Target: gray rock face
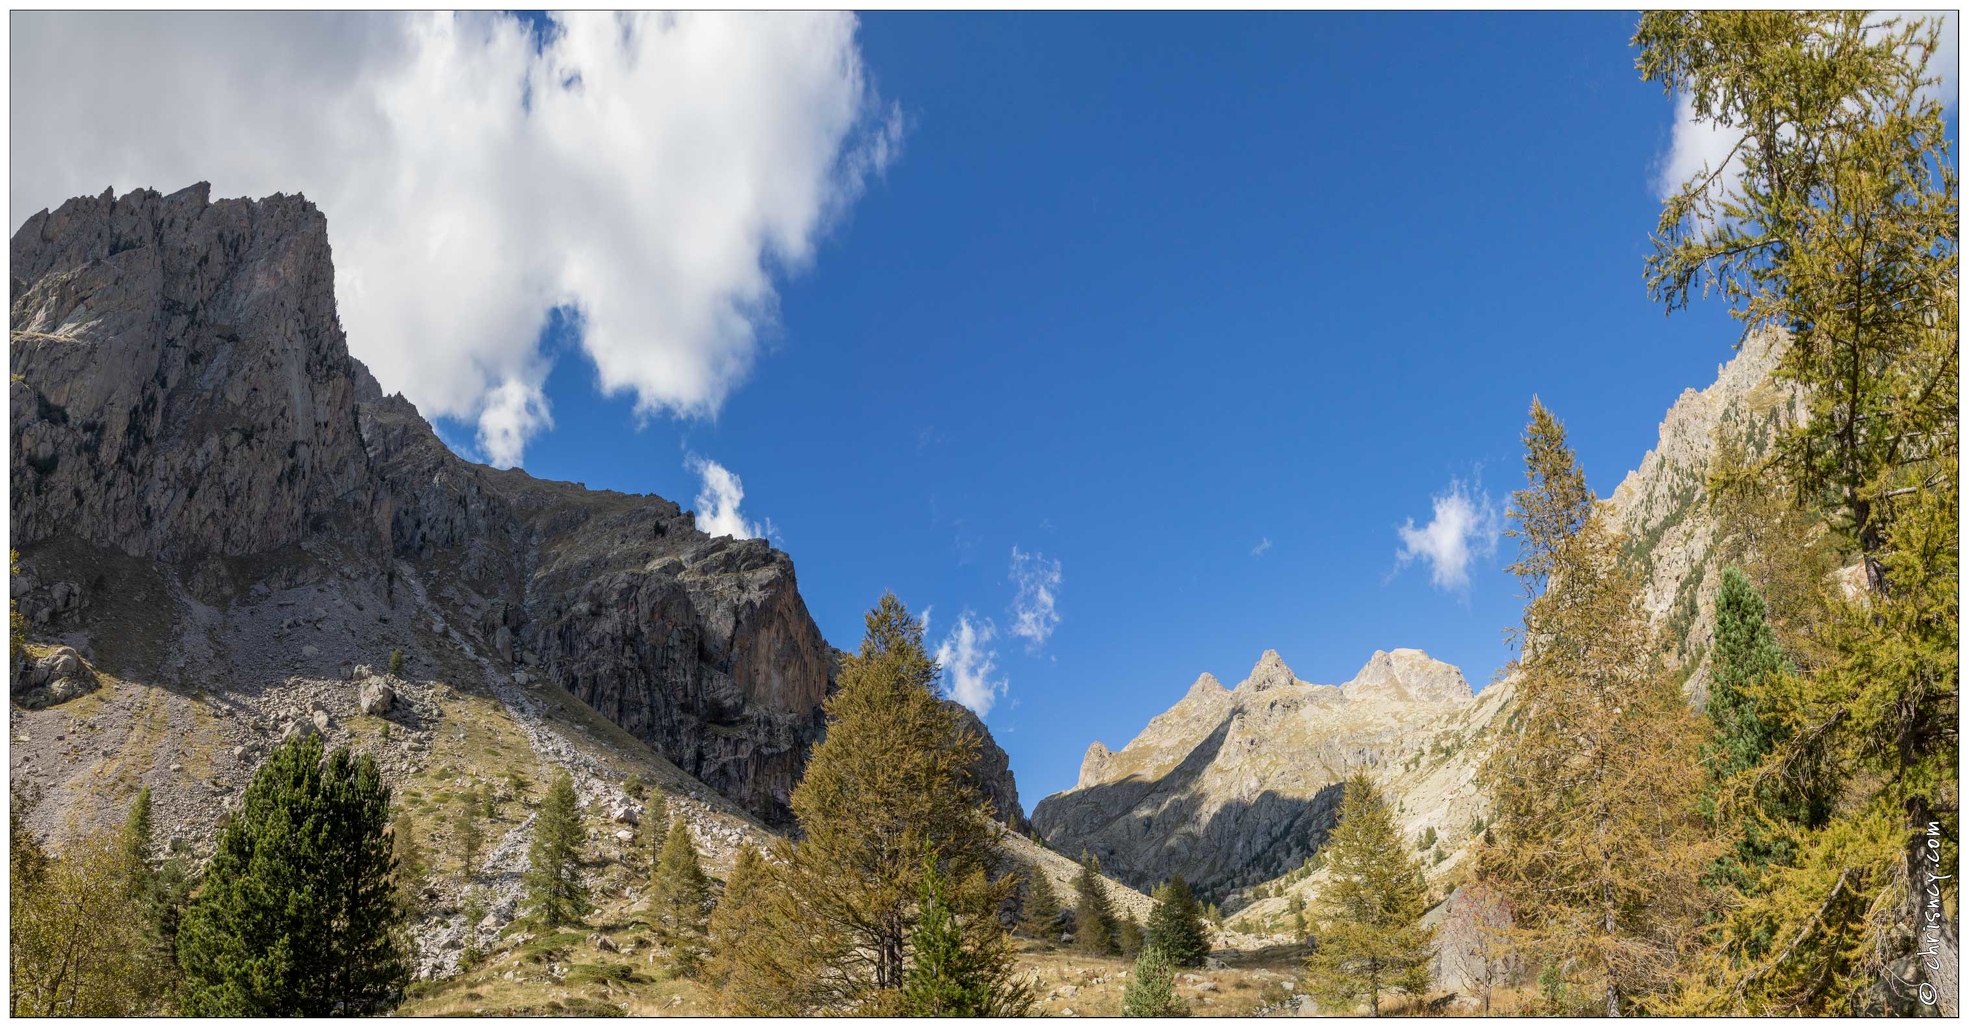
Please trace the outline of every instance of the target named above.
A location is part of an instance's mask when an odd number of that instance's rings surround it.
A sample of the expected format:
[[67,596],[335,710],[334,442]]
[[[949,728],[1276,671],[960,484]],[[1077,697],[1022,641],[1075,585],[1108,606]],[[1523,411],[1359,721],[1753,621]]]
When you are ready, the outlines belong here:
[[[301,196],[212,202],[203,184],[166,196],[147,190],[75,200],[29,218],[11,241],[13,539],[24,561],[13,588],[49,631],[118,635],[135,615],[75,583],[129,581],[135,567],[155,586],[134,670],[151,674],[202,657],[208,644],[186,629],[192,604],[211,611],[221,637],[265,614],[282,651],[204,683],[218,689],[259,689],[290,660],[349,663],[402,648],[419,674],[457,673],[459,653],[564,688],[707,784],[769,821],[786,821],[790,792],[822,727],[819,707],[832,683],[828,649],[799,595],[791,559],[762,541],[706,537],[688,513],[661,497],[598,492],[469,463],[452,454],[402,396],[384,396],[364,365],[350,357],[336,317],[326,219]],[[312,608],[279,596],[306,586]]]
[[978,759],[974,767],[973,783],[991,802],[998,819],[1016,832],[1025,833],[1031,829],[1019,800],[1015,779],[1009,767],[1009,758],[995,742],[982,721],[969,709],[953,702],[945,700],[956,712],[963,729],[976,735],[980,742]]

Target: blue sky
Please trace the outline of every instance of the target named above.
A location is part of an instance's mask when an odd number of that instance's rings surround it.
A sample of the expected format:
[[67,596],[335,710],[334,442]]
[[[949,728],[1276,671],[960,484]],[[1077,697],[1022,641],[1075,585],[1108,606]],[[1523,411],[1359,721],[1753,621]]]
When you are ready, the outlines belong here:
[[[1683,388],[1707,385],[1738,335],[1715,305],[1668,318],[1645,297],[1641,272],[1675,111],[1632,71],[1631,14],[1616,15],[865,15],[859,39],[875,84],[904,111],[902,154],[822,243],[814,265],[786,281],[765,356],[714,420],[636,422],[631,398],[597,399],[592,367],[565,349],[545,387],[556,425],[527,448],[530,473],[693,501],[700,485],[684,454],[713,459],[742,478],[744,517],[770,520],[828,639],[853,649],[864,612],[886,588],[930,615],[934,643],[967,611],[995,626],[993,679],[1006,685],[986,719],[1011,758],[1026,804],[1072,784],[1089,741],[1119,747],[1205,670],[1233,685],[1272,647],[1306,680],[1344,682],[1376,648],[1419,647],[1460,666],[1479,688],[1508,657],[1500,633],[1518,614],[1505,546],[1471,562],[1467,587],[1438,589],[1425,562],[1398,566],[1399,526],[1432,520],[1432,499],[1460,480],[1499,504],[1521,477],[1517,435],[1534,392],[1564,417],[1595,489],[1607,494],[1653,443],[1658,420]],[[1041,648],[1014,634],[1013,548],[1058,562],[1057,626]]]
[[[72,196],[211,181],[215,197],[302,192],[326,213],[347,342],[387,389],[406,393],[461,453],[547,477],[674,498],[719,530],[763,532],[794,556],[806,601],[830,642],[851,650],[885,588],[929,616],[929,638],[1010,756],[1027,806],[1071,784],[1091,740],[1119,748],[1205,670],[1234,685],[1269,647],[1312,682],[1344,682],[1377,648],[1418,647],[1460,666],[1479,687],[1509,658],[1501,634],[1519,615],[1508,546],[1483,547],[1521,470],[1518,436],[1534,393],[1564,418],[1594,488],[1605,495],[1640,461],[1677,394],[1710,383],[1739,331],[1716,302],[1669,318],[1646,298],[1642,275],[1665,169],[1686,169],[1717,147],[1633,68],[1633,14],[581,14],[529,19],[491,13],[55,13],[13,15],[10,224]],[[1461,563],[1398,556],[1429,541],[1465,544]],[[714,485],[736,506],[698,501]]]

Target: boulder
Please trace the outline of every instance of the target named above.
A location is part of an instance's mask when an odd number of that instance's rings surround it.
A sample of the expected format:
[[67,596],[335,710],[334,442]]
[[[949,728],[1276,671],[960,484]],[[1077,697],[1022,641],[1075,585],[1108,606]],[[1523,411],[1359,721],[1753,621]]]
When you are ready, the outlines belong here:
[[323,733],[327,731],[330,725],[330,718],[327,712],[322,710],[315,710],[312,715],[311,721],[316,730]]
[[52,680],[77,674],[82,668],[80,657],[72,647],[61,646],[36,661],[32,678],[32,684],[37,686],[45,684]]
[[359,690],[359,704],[362,711],[367,714],[380,715],[389,712],[393,705],[395,693],[391,685],[383,678],[371,676],[364,680]]

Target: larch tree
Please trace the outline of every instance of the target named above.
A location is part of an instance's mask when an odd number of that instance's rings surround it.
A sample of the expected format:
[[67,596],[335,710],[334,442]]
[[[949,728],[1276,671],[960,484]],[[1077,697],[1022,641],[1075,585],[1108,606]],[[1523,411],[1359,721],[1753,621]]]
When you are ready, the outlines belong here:
[[1672,310],[1700,295],[1719,294],[1751,329],[1775,327],[1790,336],[1776,375],[1802,389],[1807,414],[1787,425],[1767,469],[1793,497],[1825,518],[1860,555],[1865,596],[1836,606],[1811,632],[1820,653],[1771,702],[1785,735],[1752,776],[1837,795],[1827,824],[1797,835],[1797,857],[1773,866],[1766,887],[1733,916],[1728,971],[1710,1009],[1744,1013],[1957,1012],[1959,950],[1953,916],[1959,811],[1959,199],[1953,133],[1932,62],[1943,44],[1943,23],[1856,12],[1650,12],[1635,34],[1641,76],[1688,100],[1695,119],[1736,139],[1730,161],[1694,175],[1664,204],[1648,269],[1649,291]]
[[1385,800],[1365,769],[1357,769],[1347,782],[1338,821],[1326,847],[1331,878],[1316,902],[1315,952],[1308,960],[1307,988],[1318,1001],[1341,1011],[1365,1001],[1370,1016],[1378,1016],[1381,995],[1394,991],[1420,996],[1431,986],[1434,932],[1420,924],[1427,905],[1427,888],[1422,868],[1403,841]]
[[722,893],[707,922],[706,939],[709,957],[700,977],[704,985],[713,990],[722,991],[730,977],[732,961],[740,944],[759,920],[759,897],[761,890],[770,887],[766,877],[769,873],[754,846],[742,845],[738,852]]
[[524,877],[531,916],[542,929],[577,923],[593,909],[589,891],[581,879],[580,868],[584,837],[580,821],[579,806],[571,775],[564,769],[557,770],[538,813],[529,852],[529,868]]
[[1478,874],[1509,901],[1530,951],[1544,958],[1557,995],[1582,989],[1599,995],[1598,1009],[1609,1016],[1654,1009],[1672,992],[1676,967],[1695,942],[1695,928],[1706,903],[1701,876],[1714,851],[1696,803],[1703,784],[1701,725],[1666,667],[1641,602],[1639,579],[1619,560],[1619,543],[1605,513],[1596,510],[1557,419],[1535,403],[1526,436],[1527,488],[1515,494],[1511,512],[1521,555],[1512,567],[1531,598],[1525,609],[1514,712],[1480,772],[1492,799],[1494,845],[1483,849]]
[[394,858],[388,830],[391,792],[370,758],[341,748],[324,757],[321,739],[307,736],[276,748],[260,767],[221,834],[198,896],[182,918],[177,951],[184,978],[181,1007],[188,1016],[312,1016],[382,1012],[396,1004],[411,972],[404,914],[393,889]]
[[772,871],[757,897],[759,922],[732,954],[729,977],[721,995],[727,1012],[765,1015],[894,1010],[909,966],[910,942],[919,916],[925,851],[935,852],[939,873],[954,885],[947,902],[965,926],[972,947],[988,946],[1003,934],[995,913],[1016,883],[1015,876],[991,877],[1000,862],[993,845],[997,828],[971,775],[980,741],[936,695],[940,669],[924,647],[922,624],[890,593],[866,617],[867,632],[857,653],[844,658],[837,691],[826,701],[827,735],[812,751],[805,772],[790,801],[800,829],[799,841],[774,844]]
[[694,978],[701,966],[712,890],[710,881],[703,871],[699,855],[688,825],[680,818],[672,823],[660,856],[650,875],[651,902],[650,915],[656,936],[668,950],[673,968],[681,975]]

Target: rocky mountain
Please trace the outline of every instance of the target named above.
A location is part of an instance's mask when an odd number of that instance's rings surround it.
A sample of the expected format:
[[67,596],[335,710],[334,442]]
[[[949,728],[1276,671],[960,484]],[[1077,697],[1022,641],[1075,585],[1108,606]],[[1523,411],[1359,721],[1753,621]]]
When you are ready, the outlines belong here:
[[1050,847],[1071,855],[1087,848],[1111,874],[1141,890],[1178,873],[1215,898],[1295,869],[1317,850],[1332,825],[1346,775],[1363,763],[1383,770],[1407,821],[1435,827],[1440,838],[1457,842],[1477,813],[1477,800],[1463,762],[1451,761],[1482,735],[1505,693],[1489,689],[1480,703],[1458,669],[1411,648],[1376,652],[1353,679],[1337,687],[1299,680],[1276,651],[1266,651],[1244,680],[1229,690],[1210,674],[1200,675],[1177,704],[1158,716],[1119,752],[1096,742],[1089,746],[1076,787],[1039,802],[1031,820]]
[[[598,491],[473,464],[452,454],[402,395],[388,396],[349,351],[334,308],[333,273],[325,217],[299,195],[213,201],[202,183],[166,196],[150,190],[77,199],[30,217],[11,239],[12,538],[22,564],[10,587],[42,642],[65,644],[114,679],[163,687],[167,707],[205,701],[243,711],[284,681],[341,681],[357,663],[381,664],[394,649],[408,657],[408,677],[499,690],[563,689],[688,775],[768,824],[783,824],[832,680],[832,654],[801,599],[791,558],[765,543],[698,532],[692,513],[660,497]],[[1003,752],[985,738],[981,775],[1010,824],[1024,824]],[[133,772],[164,788],[168,764]]]

